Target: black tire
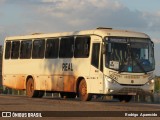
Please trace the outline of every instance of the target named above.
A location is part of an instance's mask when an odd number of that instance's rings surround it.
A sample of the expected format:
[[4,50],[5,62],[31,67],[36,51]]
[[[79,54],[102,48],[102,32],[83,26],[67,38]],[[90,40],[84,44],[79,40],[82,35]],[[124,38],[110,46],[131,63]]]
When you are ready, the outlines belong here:
[[76,93],[73,93],[69,92],[71,93],[67,93],[68,98],[76,98]]
[[62,92],[60,94],[62,99],[63,98],[75,98],[76,97],[76,93],[68,92]]
[[154,95],[150,95],[150,98],[151,102],[155,102]]
[[37,91],[39,92],[37,97],[40,98],[42,98],[44,95],[44,91]]
[[118,98],[120,102],[130,102],[132,98],[132,96],[130,95],[119,95]]
[[33,98],[38,97],[39,93],[38,91],[34,90],[34,80],[31,78],[29,78],[26,84],[26,93],[28,97]]
[[60,94],[61,98],[65,98],[65,96],[66,96],[64,92],[61,92]]
[[79,85],[79,91],[78,89],[80,99],[83,101],[90,101],[92,97],[92,95],[87,93],[87,85],[85,80],[84,79],[82,80],[81,81]]

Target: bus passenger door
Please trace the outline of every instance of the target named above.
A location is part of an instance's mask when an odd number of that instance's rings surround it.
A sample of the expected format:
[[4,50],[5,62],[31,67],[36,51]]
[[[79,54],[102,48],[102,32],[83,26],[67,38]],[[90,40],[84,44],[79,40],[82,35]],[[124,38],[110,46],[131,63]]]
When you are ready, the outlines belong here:
[[102,59],[103,58],[101,52],[101,43],[99,42],[96,42],[92,43],[92,51],[91,60],[90,75],[91,80],[90,81],[91,85],[90,90],[92,93],[98,93],[96,94],[100,93],[103,93],[103,69],[101,64],[103,64]]

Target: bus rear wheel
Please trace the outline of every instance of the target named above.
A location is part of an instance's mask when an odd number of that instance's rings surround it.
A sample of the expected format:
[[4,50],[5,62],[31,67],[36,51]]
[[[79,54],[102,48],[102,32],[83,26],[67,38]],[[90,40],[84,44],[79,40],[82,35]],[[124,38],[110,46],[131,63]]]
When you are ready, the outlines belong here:
[[82,80],[81,81],[79,85],[79,96],[82,101],[87,101],[91,100],[92,97],[90,93],[89,95],[87,92],[87,85],[85,80],[84,79]]
[[32,98],[37,97],[38,97],[39,93],[38,91],[34,90],[34,80],[31,78],[29,78],[26,85],[26,92],[27,96]]
[[38,92],[38,96],[36,97],[41,98],[44,96],[44,91],[37,91]]

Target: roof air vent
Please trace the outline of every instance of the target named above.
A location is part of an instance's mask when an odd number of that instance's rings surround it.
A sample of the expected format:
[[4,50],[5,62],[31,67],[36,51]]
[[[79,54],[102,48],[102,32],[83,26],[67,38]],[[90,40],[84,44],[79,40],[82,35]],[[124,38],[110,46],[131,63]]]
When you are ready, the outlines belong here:
[[105,27],[99,27],[97,28],[95,29],[111,29],[113,28]]
[[30,35],[37,35],[42,34],[44,33],[33,33]]

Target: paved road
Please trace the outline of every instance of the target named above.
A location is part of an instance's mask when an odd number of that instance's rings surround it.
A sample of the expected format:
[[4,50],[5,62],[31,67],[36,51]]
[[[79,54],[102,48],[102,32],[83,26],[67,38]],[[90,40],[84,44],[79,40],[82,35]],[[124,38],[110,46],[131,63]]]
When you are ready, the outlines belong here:
[[[86,112],[81,112],[80,116],[81,115],[85,117],[88,115],[90,116],[94,116],[96,117],[92,117],[92,120],[97,119],[98,119],[99,116],[98,115],[105,114],[105,113],[101,112],[98,113],[97,116],[96,115],[97,112],[87,112],[90,111],[107,111],[106,114],[108,114],[108,116],[112,118],[114,116],[120,116],[125,113],[127,113],[129,117],[130,116],[136,116],[136,113],[132,111],[136,111],[138,112],[137,114],[139,115],[139,111],[148,111],[148,113],[143,113],[146,114],[151,114],[155,113],[159,115],[160,115],[160,104],[142,103],[137,103],[133,102],[127,103],[120,103],[119,101],[99,100],[94,100],[87,102],[83,102],[78,99],[67,99],[47,97],[41,98],[29,98],[25,96],[16,96],[4,95],[0,95],[0,111],[10,111],[19,113],[20,111],[21,113],[23,112],[25,113],[26,111],[37,112],[39,111],[40,113],[44,111],[50,111],[45,114],[41,114],[43,115],[42,118],[44,115],[48,115],[51,116],[56,113],[58,117],[61,114],[64,114],[64,116],[60,117],[57,118],[60,119],[75,119],[72,117],[73,118],[69,118],[74,114],[76,115],[80,111],[88,111]],[[70,117],[65,117],[66,115],[67,113]],[[61,112],[54,112],[52,111],[63,111]],[[82,119],[82,117],[77,118],[80,119]],[[91,117],[87,117],[88,120],[89,119]],[[44,118],[47,119],[52,119],[50,118]],[[68,112],[63,112],[65,111],[70,111]],[[114,111],[119,111],[117,112],[112,112]],[[124,112],[120,113],[122,112],[120,111],[126,111]],[[21,119],[25,119],[27,118],[23,118]],[[77,112],[77,113],[75,112],[76,110]],[[158,119],[158,117],[155,118]],[[2,119],[1,117],[0,120]],[[105,119],[107,118],[102,118]],[[140,119],[142,118],[137,118]]]

